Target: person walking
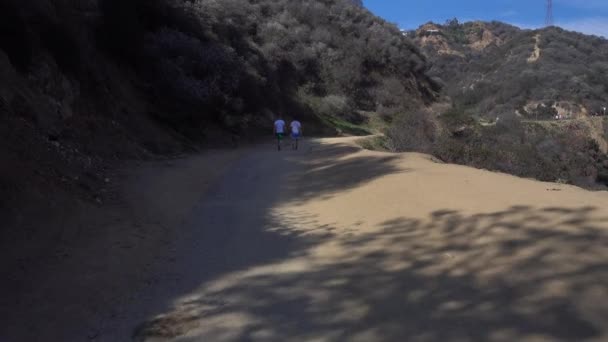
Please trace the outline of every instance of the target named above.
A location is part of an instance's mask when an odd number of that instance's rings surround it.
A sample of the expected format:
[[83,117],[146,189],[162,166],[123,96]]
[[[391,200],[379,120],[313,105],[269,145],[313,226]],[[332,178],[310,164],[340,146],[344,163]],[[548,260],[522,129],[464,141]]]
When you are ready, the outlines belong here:
[[285,125],[286,125],[285,121],[279,118],[274,123],[274,134],[276,135],[277,141],[277,145],[278,151],[281,151],[281,142],[284,136],[285,132]]
[[302,135],[302,126],[300,122],[296,119],[295,119],[290,123],[291,133],[292,143],[292,147],[294,150],[298,150],[298,146],[299,140]]

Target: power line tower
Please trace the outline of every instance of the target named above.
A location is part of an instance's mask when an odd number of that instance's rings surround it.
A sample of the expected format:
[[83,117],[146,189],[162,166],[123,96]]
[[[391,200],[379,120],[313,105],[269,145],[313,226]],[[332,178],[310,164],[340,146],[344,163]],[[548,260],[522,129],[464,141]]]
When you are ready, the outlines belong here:
[[553,8],[553,1],[551,0],[547,0],[547,9],[545,23],[546,26],[549,27],[554,25]]

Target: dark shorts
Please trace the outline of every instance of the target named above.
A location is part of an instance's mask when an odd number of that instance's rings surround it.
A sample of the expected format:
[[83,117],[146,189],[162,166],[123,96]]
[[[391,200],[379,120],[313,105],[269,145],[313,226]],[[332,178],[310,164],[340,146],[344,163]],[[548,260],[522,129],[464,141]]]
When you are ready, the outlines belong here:
[[284,136],[284,133],[276,133],[276,136],[278,140],[282,140]]
[[299,132],[297,133],[292,133],[291,136],[293,139],[299,139],[301,135]]

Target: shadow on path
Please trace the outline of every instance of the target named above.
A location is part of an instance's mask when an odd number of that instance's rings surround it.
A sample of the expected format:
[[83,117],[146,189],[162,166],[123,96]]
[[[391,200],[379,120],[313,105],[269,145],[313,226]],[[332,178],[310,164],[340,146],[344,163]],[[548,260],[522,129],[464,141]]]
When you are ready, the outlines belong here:
[[[276,152],[270,148],[264,151],[257,150],[241,159],[216,185],[211,188],[186,225],[181,238],[174,246],[175,256],[159,269],[150,289],[141,295],[144,306],[124,315],[134,317],[141,317],[143,312],[148,317],[172,310],[176,300],[191,293],[197,292],[200,287],[224,275],[288,259],[291,255],[302,253],[324,241],[322,236],[303,237],[296,233],[277,234],[275,229],[284,227],[284,223],[276,221],[271,213],[272,209],[282,203],[294,201],[293,195],[298,195],[297,200],[327,197],[358,186],[391,173],[402,172],[395,163],[397,156],[373,156],[356,154],[360,149],[342,144],[322,144],[307,141],[298,152],[290,151]],[[163,336],[176,336],[185,328],[179,324],[162,324]],[[153,325],[145,324],[134,334],[140,338],[147,335]],[[122,337],[108,332],[107,339],[112,340],[113,336]]]
[[[314,215],[301,212],[297,218],[278,215],[272,210],[285,202],[297,207],[302,200],[327,198],[387,175],[406,171],[397,164],[397,157],[386,154],[367,154],[346,145],[314,143],[298,152],[255,151],[243,158],[210,190],[183,228],[180,239],[172,245],[173,256],[160,262],[153,277],[147,280],[149,287],[135,295],[132,305],[113,314],[95,337],[95,341],[154,340],[204,341],[295,340],[427,341],[446,340],[497,341],[608,339],[608,313],[605,301],[608,295],[608,220],[598,220],[594,208],[545,208],[513,207],[501,212],[468,215],[448,210],[437,211],[423,221],[398,216],[383,223],[372,232],[363,233],[319,221]],[[293,220],[306,223],[306,230],[294,229]]]
[[302,235],[286,227],[281,239],[296,240],[299,248],[283,250],[283,257],[254,265],[242,271],[222,274],[175,304],[171,310],[142,326],[137,335],[139,339],[154,337],[186,341],[313,340],[336,341],[530,341],[534,340],[575,341],[608,338],[608,308],[605,301],[608,295],[608,221],[593,218],[594,208],[544,208],[515,207],[499,212],[467,216],[453,211],[437,211],[425,221],[397,218],[385,222],[377,232],[348,236],[333,233],[325,227],[322,235]]

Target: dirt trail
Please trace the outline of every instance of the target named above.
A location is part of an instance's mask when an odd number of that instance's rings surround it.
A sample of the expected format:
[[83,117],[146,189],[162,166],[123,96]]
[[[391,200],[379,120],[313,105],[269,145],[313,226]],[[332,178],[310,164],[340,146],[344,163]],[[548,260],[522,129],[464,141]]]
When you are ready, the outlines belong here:
[[[392,154],[360,150],[351,139],[322,139],[309,142],[299,151],[277,152],[269,145],[246,151],[221,174],[181,225],[175,238],[168,244],[169,260],[154,267],[154,280],[97,329],[93,341],[246,341],[573,341],[604,341],[608,339],[608,221],[608,193],[595,193],[569,186],[538,182],[466,167],[434,163],[428,156],[417,154]],[[180,195],[168,190],[166,197]]]
[[535,43],[534,50],[530,57],[527,59],[528,63],[534,63],[538,61],[541,55],[541,50],[539,45],[541,36],[542,35],[538,34],[534,36]]
[[391,341],[484,340],[507,341],[608,339],[608,317],[604,300],[608,290],[608,194],[589,192],[568,186],[538,182],[459,166],[438,164],[419,154],[394,155],[360,150],[348,139],[326,139],[311,144],[304,152],[277,154],[273,151],[260,151],[245,158],[216,185],[191,222],[202,230],[187,239],[201,242],[196,249],[181,248],[182,269],[175,271],[188,279],[189,289],[166,303],[168,307],[138,329],[139,341],[229,341],[240,340]]

